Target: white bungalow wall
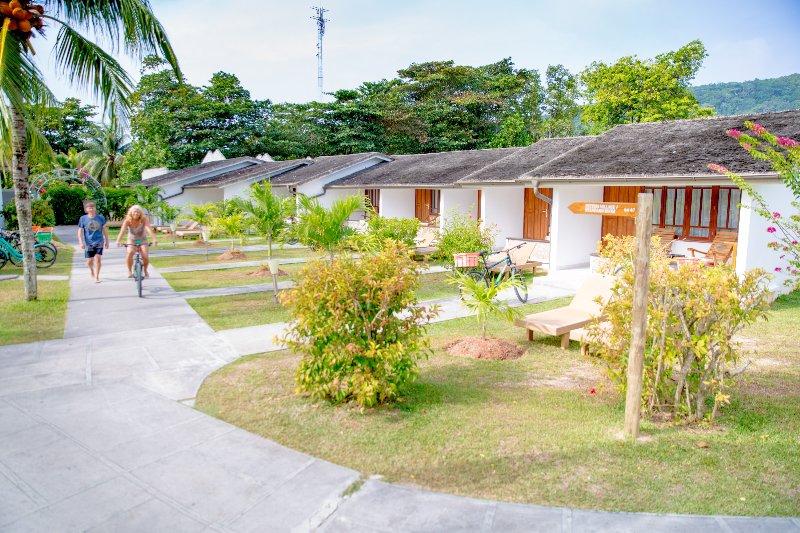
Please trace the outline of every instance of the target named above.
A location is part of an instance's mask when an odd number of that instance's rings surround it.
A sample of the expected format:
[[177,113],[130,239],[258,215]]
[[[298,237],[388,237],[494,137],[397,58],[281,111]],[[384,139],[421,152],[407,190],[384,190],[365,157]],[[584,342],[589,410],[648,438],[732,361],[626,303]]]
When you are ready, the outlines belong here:
[[441,189],[440,204],[440,225],[442,226],[446,223],[447,219],[455,213],[470,215],[477,220],[478,206],[478,191],[467,189]]
[[414,218],[416,214],[415,211],[415,189],[394,188],[390,189],[385,188],[380,191],[380,207],[379,211],[381,216],[389,218]]
[[603,186],[585,186],[581,185],[573,186],[569,185],[554,188],[551,216],[551,246],[550,269],[554,271],[588,266],[590,254],[595,252],[599,241],[601,237],[602,217],[597,215],[581,215],[572,213],[568,208],[571,203],[580,201],[599,202],[603,201]]
[[203,204],[209,202],[217,202],[223,200],[223,190],[218,188],[199,188],[197,189],[185,189],[183,193],[167,200],[169,204],[176,206],[184,206],[191,203],[194,204]]
[[494,248],[501,249],[505,244],[507,238],[521,238],[523,234],[524,187],[488,187],[482,189],[481,202],[481,214],[484,225],[494,225],[497,231]]
[[[742,207],[740,211],[740,216],[736,264],[736,269],[739,274],[755,268],[761,268],[775,276],[770,285],[770,289],[779,293],[787,292],[783,282],[787,279],[784,273],[775,271],[776,267],[784,268],[787,264],[779,258],[782,252],[773,250],[768,247],[768,243],[780,239],[780,233],[769,234],[766,229],[771,225],[768,221],[747,207],[751,202],[751,198],[745,194],[742,199]],[[771,211],[780,213],[785,217],[796,213],[796,209],[790,204],[794,199],[792,194],[783,183],[777,182],[768,183],[761,182],[753,184],[754,190],[762,196]]]

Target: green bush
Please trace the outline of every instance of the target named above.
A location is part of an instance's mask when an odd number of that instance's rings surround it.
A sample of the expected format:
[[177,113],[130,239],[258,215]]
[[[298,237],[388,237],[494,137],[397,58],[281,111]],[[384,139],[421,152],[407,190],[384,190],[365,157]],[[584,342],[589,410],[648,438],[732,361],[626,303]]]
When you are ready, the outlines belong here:
[[103,210],[103,214],[110,219],[118,220],[123,218],[130,206],[134,205],[137,200],[133,190],[126,188],[107,188],[105,191],[107,204],[107,208]]
[[403,243],[409,247],[413,247],[421,224],[417,218],[389,218],[373,215],[368,219],[367,226],[368,232],[372,234],[378,239],[382,241],[388,238]]
[[42,196],[48,200],[53,209],[55,217],[56,224],[60,225],[71,224],[76,224],[80,218],[84,213],[83,200],[92,196],[85,187],[72,187],[64,185],[50,185]]
[[[31,202],[32,220],[32,224],[44,227],[50,227],[55,225],[56,221],[53,209],[50,205],[47,200],[41,199],[36,199]],[[3,206],[3,215],[5,219],[7,229],[12,230],[18,229],[18,225],[16,205],[13,201]]]
[[405,246],[388,240],[386,247],[377,255],[358,258],[346,254],[330,260],[315,260],[302,269],[296,289],[282,292],[280,299],[295,320],[284,338],[285,345],[303,355],[295,374],[298,392],[335,403],[354,401],[365,407],[395,400],[399,396],[401,387],[416,377],[418,359],[430,353],[429,341],[424,337],[427,322],[439,311],[419,306],[415,294],[420,275]]
[[475,252],[483,250],[491,250],[494,244],[494,239],[497,232],[496,228],[492,225],[481,228],[480,221],[459,212],[454,211],[449,214],[441,231],[438,246],[439,252],[433,257],[449,265],[453,262],[453,255],[458,253]]

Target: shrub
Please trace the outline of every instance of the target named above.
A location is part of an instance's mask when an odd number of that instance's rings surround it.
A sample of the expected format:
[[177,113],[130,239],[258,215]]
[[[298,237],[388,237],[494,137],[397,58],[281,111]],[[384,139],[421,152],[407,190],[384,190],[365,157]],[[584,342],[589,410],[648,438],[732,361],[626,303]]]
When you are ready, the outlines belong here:
[[368,219],[367,226],[367,230],[377,238],[381,240],[390,239],[403,243],[409,247],[413,247],[421,224],[417,218],[389,218],[373,215]]
[[[767,304],[766,274],[759,270],[749,271],[740,278],[729,266],[709,267],[689,263],[673,269],[654,238],[651,251],[648,311],[644,365],[643,406],[645,412],[665,410],[691,421],[703,419],[711,402],[709,418],[713,418],[719,408],[731,400],[725,389],[726,382],[744,370],[736,369],[739,359],[738,345],[732,341],[733,336],[745,326],[765,315]],[[632,250],[632,238],[619,239],[608,236],[601,255],[611,259],[608,269],[619,272],[618,280],[604,313],[608,321],[588,326],[589,351],[599,356],[621,391],[625,390],[628,353],[630,347],[634,273],[632,262],[627,258]]]
[[126,188],[106,188],[105,191],[107,204],[107,208],[102,211],[104,215],[113,220],[119,220],[123,218],[131,206],[135,204],[137,200],[133,190]]
[[438,245],[439,251],[434,257],[445,263],[453,263],[453,254],[479,251],[492,249],[497,232],[496,227],[492,225],[481,228],[480,221],[456,211],[449,214],[441,231]]
[[[76,224],[80,218],[84,213],[83,203],[84,199],[92,197],[87,189],[83,187],[72,187],[65,185],[50,185],[43,195],[50,203],[54,212],[56,224],[60,225],[69,224]],[[98,209],[103,206],[98,204]]]
[[[41,199],[31,201],[32,224],[44,227],[50,227],[56,225],[56,220],[53,209],[47,200]],[[18,229],[18,224],[16,206],[15,202],[10,202],[3,207],[3,215],[5,219],[6,228],[10,230],[14,230]]]
[[389,241],[378,255],[358,258],[347,254],[328,260],[315,260],[306,265],[301,272],[297,288],[282,292],[280,299],[295,320],[283,340],[288,347],[303,355],[296,372],[297,392],[335,403],[354,401],[363,406],[370,406],[395,400],[399,396],[401,387],[416,377],[418,358],[427,356],[430,351],[428,340],[424,338],[427,322],[438,312],[435,308],[427,309],[418,304],[415,294],[418,283],[419,273],[405,246]]

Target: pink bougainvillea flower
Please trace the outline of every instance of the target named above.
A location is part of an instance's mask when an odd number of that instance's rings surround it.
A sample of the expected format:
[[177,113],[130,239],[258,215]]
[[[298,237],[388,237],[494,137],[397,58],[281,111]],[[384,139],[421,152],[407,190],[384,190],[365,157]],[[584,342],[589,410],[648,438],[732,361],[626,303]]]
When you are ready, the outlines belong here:
[[737,129],[730,129],[725,133],[731,137],[735,139],[738,139],[742,134],[742,132]]
[[753,146],[749,143],[743,143],[742,146],[745,150],[750,150],[752,147]]
[[772,215],[775,218],[780,218],[781,216],[781,214],[780,213],[776,211],[777,212],[773,212]]
[[780,145],[786,148],[795,148],[800,147],[800,143],[790,138],[784,137],[778,137],[777,142]]
[[749,127],[753,132],[759,135],[763,135],[763,134],[767,133],[767,131],[764,127],[757,123],[752,123]]
[[791,242],[792,245],[797,245],[798,243],[798,241],[796,240],[794,240],[792,241]]
[[782,270],[782,268],[780,267],[775,267],[774,270],[776,272],[781,272]]
[[728,172],[728,169],[724,166],[717,164],[713,163],[708,165],[708,168],[715,171],[723,174]]
[[771,226],[767,228],[767,232],[770,233],[774,233],[778,230],[775,227]]

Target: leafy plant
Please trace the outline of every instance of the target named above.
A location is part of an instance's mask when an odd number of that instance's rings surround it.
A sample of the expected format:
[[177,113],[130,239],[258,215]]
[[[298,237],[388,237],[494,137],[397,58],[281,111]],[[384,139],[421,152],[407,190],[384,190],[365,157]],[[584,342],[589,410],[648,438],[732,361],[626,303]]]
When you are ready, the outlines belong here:
[[136,198],[134,192],[127,188],[105,188],[104,191],[106,195],[107,207],[106,214],[109,218],[117,220],[123,218],[129,208],[136,203]]
[[446,264],[452,264],[454,254],[479,251],[492,249],[497,231],[494,225],[481,226],[481,222],[456,210],[448,213],[446,221],[441,231],[438,245],[439,251],[434,257]]
[[300,242],[316,250],[325,250],[332,259],[336,251],[342,248],[347,238],[355,232],[354,228],[346,227],[344,224],[354,212],[365,207],[365,201],[363,196],[349,196],[335,200],[329,208],[324,208],[316,198],[310,198],[304,195],[298,197],[299,213],[299,219],[292,227],[292,233]]
[[[651,247],[650,276],[644,369],[643,406],[646,412],[667,410],[690,421],[701,420],[707,415],[707,401],[712,401],[711,419],[729,399],[726,383],[745,369],[739,367],[739,347],[732,337],[745,326],[764,316],[768,305],[765,272],[758,270],[750,271],[740,277],[727,266],[709,267],[698,264],[687,264],[671,269],[669,259],[658,253],[658,240],[654,239]],[[630,345],[634,274],[630,257],[633,241],[631,237],[620,239],[607,235],[601,255],[610,259],[609,269],[619,273],[611,298],[604,309],[606,321],[588,325],[589,350],[600,358],[621,390],[625,391],[628,354]]]
[[76,224],[80,217],[84,214],[83,201],[92,196],[86,188],[81,186],[75,187],[64,185],[50,185],[46,191],[41,195],[49,201],[54,213],[55,219],[55,223],[59,225],[72,224]]
[[222,216],[219,216],[214,219],[213,225],[214,229],[223,233],[231,239],[231,251],[234,251],[235,243],[234,245],[236,239],[240,239],[245,229],[245,214],[238,212]]
[[197,204],[191,203],[186,205],[187,212],[187,216],[193,221],[198,223],[204,230],[209,229],[212,225],[216,215],[216,209],[214,203]]
[[388,218],[374,214],[368,218],[367,225],[367,231],[375,236],[379,240],[391,239],[403,243],[409,247],[413,247],[420,227],[420,221],[415,218]]
[[511,321],[522,314],[517,308],[511,307],[507,302],[496,299],[500,292],[520,286],[520,281],[514,277],[506,277],[496,285],[493,281],[487,284],[482,278],[477,279],[457,270],[447,281],[453,285],[459,286],[463,297],[462,303],[469,309],[470,313],[475,315],[482,328],[482,337],[486,339],[487,322],[489,318],[496,317]]
[[377,255],[360,257],[344,255],[328,260],[316,259],[302,268],[296,289],[282,292],[280,299],[294,319],[283,340],[288,347],[303,355],[296,372],[297,390],[314,398],[339,403],[353,401],[365,407],[396,400],[403,385],[417,377],[417,360],[430,354],[429,342],[425,337],[426,323],[437,314],[438,309],[422,307],[417,301],[415,294],[420,275],[407,247],[388,240],[386,248]]
[[[32,224],[44,227],[50,227],[56,225],[56,220],[54,212],[48,201],[43,199],[37,199],[31,202]],[[19,228],[16,214],[17,214],[15,203],[11,202],[3,206],[3,215],[5,220],[6,228],[10,230],[14,230]]]

